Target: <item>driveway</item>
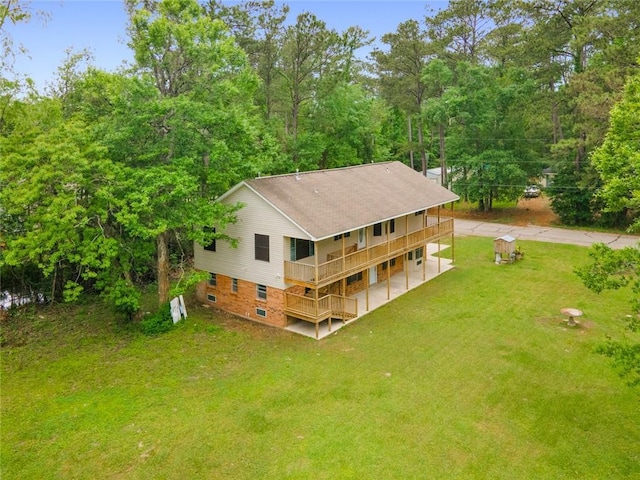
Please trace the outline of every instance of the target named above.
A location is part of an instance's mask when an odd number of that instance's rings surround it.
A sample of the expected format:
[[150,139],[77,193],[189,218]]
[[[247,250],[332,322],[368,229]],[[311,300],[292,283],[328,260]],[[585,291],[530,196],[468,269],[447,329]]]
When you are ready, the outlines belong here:
[[627,246],[636,246],[640,241],[640,236],[605,233],[548,227],[530,226],[520,226],[459,219],[455,219],[455,236],[479,236],[496,238],[507,234],[522,240],[531,240],[545,242],[570,244],[582,246],[590,246],[595,243],[603,243],[614,249],[620,249]]

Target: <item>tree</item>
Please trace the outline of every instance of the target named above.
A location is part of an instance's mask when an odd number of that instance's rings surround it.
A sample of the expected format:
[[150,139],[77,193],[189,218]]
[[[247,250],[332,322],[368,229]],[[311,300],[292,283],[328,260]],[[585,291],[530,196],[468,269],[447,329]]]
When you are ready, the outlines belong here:
[[614,106],[611,112],[610,125],[603,144],[593,153],[592,160],[595,167],[602,176],[603,184],[600,195],[606,203],[607,209],[612,212],[620,212],[625,215],[631,224],[630,230],[640,230],[640,171],[640,74],[636,74],[629,79],[625,88],[622,100]]
[[309,12],[304,12],[298,16],[295,24],[289,26],[285,31],[281,53],[277,68],[283,90],[286,94],[287,101],[285,123],[286,134],[290,141],[289,151],[292,155],[293,163],[297,164],[299,159],[297,142],[301,115],[304,106],[317,96],[321,84],[331,72],[332,63],[336,60],[338,53],[339,35],[333,30],[328,30],[325,23]]
[[425,31],[421,31],[418,21],[410,20],[399,24],[396,32],[383,35],[382,42],[389,47],[388,51],[376,50],[371,54],[375,61],[382,94],[389,104],[404,111],[408,120],[408,137],[411,144],[412,117],[417,117],[418,148],[421,159],[423,173],[425,176],[428,166],[424,138],[424,130],[421,112],[424,101],[426,97],[427,85],[423,78],[423,72],[429,57],[433,52],[427,40]]
[[6,243],[0,264],[13,268],[34,265],[51,284],[47,294],[52,301],[61,299],[74,300],[86,286],[95,286],[112,300],[121,312],[131,315],[138,307],[138,297],[131,280],[131,268],[136,248],[114,222],[113,212],[115,205],[113,188],[122,178],[122,169],[108,158],[106,149],[94,141],[92,128],[77,116],[64,119],[61,99],[34,99],[27,103],[15,102],[12,107],[20,110],[21,115],[17,116],[9,134],[0,138],[0,207],[5,217],[0,228],[0,235]]
[[447,126],[457,113],[461,99],[459,90],[453,87],[453,73],[441,59],[435,59],[428,62],[423,71],[423,80],[428,87],[427,93],[428,97],[424,105],[423,113],[428,125],[435,127],[438,131],[439,145],[439,151],[441,174],[441,183],[444,187],[448,184],[445,145],[445,133]]
[[254,116],[252,102],[257,82],[244,53],[236,44],[222,21],[206,17],[195,0],[129,1],[127,3],[130,39],[140,77],[118,102],[109,127],[109,153],[129,170],[128,181],[122,185],[120,209],[117,218],[132,235],[142,241],[155,239],[159,303],[167,302],[169,293],[170,243],[182,239],[206,243],[213,238],[205,229],[215,225],[220,233],[232,219],[234,208],[228,209],[212,200],[236,182],[260,171],[265,146],[272,145],[269,141],[261,142],[261,133]]
[[496,26],[496,22],[490,16],[491,10],[496,2],[492,0],[450,0],[446,9],[439,12],[434,16],[425,18],[430,38],[441,52],[453,62],[466,61],[474,65],[481,63],[484,56],[483,47],[486,38]]
[[333,168],[376,161],[385,154],[377,142],[384,114],[379,101],[367,95],[359,85],[342,82],[312,104],[301,122],[301,131],[298,142],[299,146],[300,166],[306,169],[318,169]]
[[527,181],[528,173],[526,168],[532,157],[526,136],[521,130],[522,124],[518,121],[519,107],[525,103],[531,88],[531,83],[520,69],[508,69],[505,74],[500,67],[475,66],[460,61],[456,72],[459,95],[456,122],[449,129],[448,143],[450,150],[451,164],[454,169],[454,190],[467,199],[478,202],[479,209],[490,210],[495,199],[515,200],[520,196]]
[[[634,247],[628,247],[618,250],[614,250],[603,244],[595,244],[589,254],[593,261],[590,265],[578,268],[574,271],[580,278],[585,286],[596,293],[600,293],[605,290],[616,290],[630,285],[632,295],[631,302],[631,310],[632,314],[628,316],[627,329],[631,332],[640,332],[640,244]],[[618,341],[609,338],[607,342],[599,347],[598,351],[612,358],[622,377],[627,379],[629,386],[640,385],[640,341],[629,339]]]
[[249,0],[236,4],[232,4],[218,0],[209,0],[205,6],[205,10],[212,19],[221,19],[227,26],[240,46],[247,54],[250,63],[255,71],[262,81],[258,93],[258,103],[264,110],[265,119],[269,122],[276,109],[283,107],[279,103],[277,65],[281,52],[285,27],[285,22],[290,8],[285,4],[275,4],[274,0],[255,1]]

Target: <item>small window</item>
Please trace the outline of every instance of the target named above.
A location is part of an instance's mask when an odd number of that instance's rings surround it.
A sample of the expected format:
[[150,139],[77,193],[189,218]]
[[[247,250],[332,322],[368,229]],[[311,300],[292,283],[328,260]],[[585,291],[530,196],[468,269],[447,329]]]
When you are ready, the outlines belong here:
[[215,273],[211,273],[209,274],[208,285],[211,286],[216,286],[217,284],[217,276]]
[[361,280],[362,280],[363,276],[362,272],[360,272],[358,273],[347,277],[346,281],[347,285],[349,285]]
[[264,285],[257,284],[256,287],[256,294],[258,299],[265,300],[267,299],[267,287]]
[[395,219],[391,219],[389,223],[389,228],[390,233],[394,233],[395,231]]
[[415,212],[415,216],[421,216],[423,215],[425,211],[424,210],[420,210],[422,211]]
[[269,236],[267,235],[255,234],[255,259],[258,260],[269,262]]
[[382,265],[382,270],[386,270],[388,267],[388,262],[383,262]]
[[[216,252],[216,240],[214,237],[208,245],[204,245],[203,248],[208,251],[215,252]],[[205,227],[204,230],[207,233],[216,233],[216,231],[215,227]]]
[[231,289],[233,293],[237,293],[238,291],[238,279],[236,278],[232,278],[232,282]]
[[373,235],[376,236],[382,236],[382,223],[378,223],[373,226]]
[[350,232],[345,232],[347,233],[336,235],[334,237],[334,241],[337,241],[343,238],[349,238],[350,236]]
[[393,267],[396,265],[396,259],[394,258],[390,260],[390,266]]
[[409,261],[413,260],[413,251],[409,251],[411,252],[408,252],[408,259]]
[[209,302],[216,303],[217,299],[216,296],[211,294],[207,294],[207,299]]
[[264,318],[265,316],[266,318],[267,314],[266,310],[260,308],[256,308],[256,315]]

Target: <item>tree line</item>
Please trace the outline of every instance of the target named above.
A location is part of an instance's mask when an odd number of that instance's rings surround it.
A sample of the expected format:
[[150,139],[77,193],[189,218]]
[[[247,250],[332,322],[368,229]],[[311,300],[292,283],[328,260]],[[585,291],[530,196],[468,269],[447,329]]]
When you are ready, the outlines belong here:
[[[446,9],[434,12],[425,7],[425,18],[408,20],[377,40],[357,25],[339,33],[309,11],[290,19],[288,5],[267,1],[126,0],[128,41],[134,57],[133,65],[113,73],[92,67],[88,52],[70,52],[45,92],[36,91],[31,80],[12,74],[12,61],[19,53],[4,25],[28,20],[30,10],[15,0],[2,0],[0,7],[1,56],[0,97],[0,262],[3,282],[46,292],[51,299],[75,300],[85,292],[98,292],[123,314],[131,317],[139,310],[140,286],[157,281],[159,302],[167,302],[174,274],[179,289],[201,278],[187,275],[193,242],[236,241],[225,236],[224,226],[234,221],[238,206],[224,207],[214,200],[238,181],[252,176],[355,165],[376,161],[399,160],[420,171],[437,168],[443,183],[485,211],[497,200],[517,200],[525,186],[547,169],[556,175],[548,191],[554,209],[566,225],[638,226],[638,113],[637,90],[640,47],[640,3],[633,0],[450,0]],[[611,131],[607,130],[613,105],[627,105],[613,112],[620,120]]]

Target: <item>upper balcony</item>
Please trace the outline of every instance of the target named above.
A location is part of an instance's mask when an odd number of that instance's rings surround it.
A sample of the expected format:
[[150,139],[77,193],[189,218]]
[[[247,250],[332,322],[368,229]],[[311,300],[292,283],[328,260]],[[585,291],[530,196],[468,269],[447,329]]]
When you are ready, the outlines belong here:
[[297,261],[285,261],[284,269],[285,281],[306,286],[310,288],[316,288],[324,286],[396,257],[453,233],[453,218],[433,217],[427,216],[425,227],[370,246],[359,248],[355,244],[326,256],[328,261],[310,264],[309,260],[315,260],[316,256]]

